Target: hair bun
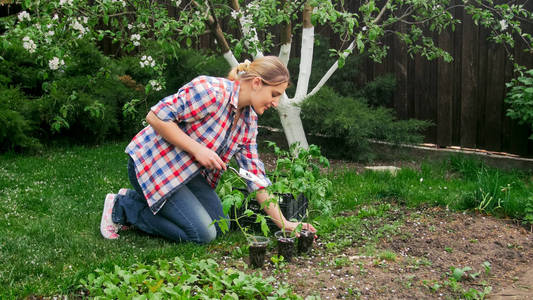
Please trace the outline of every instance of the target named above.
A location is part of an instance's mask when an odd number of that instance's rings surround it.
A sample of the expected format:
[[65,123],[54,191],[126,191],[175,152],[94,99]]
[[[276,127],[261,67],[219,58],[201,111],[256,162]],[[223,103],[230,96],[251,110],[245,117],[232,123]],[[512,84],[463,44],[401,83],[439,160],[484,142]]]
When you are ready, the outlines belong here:
[[251,63],[247,58],[243,63],[240,63],[237,67],[237,71],[239,75],[240,75],[248,71],[248,69]]

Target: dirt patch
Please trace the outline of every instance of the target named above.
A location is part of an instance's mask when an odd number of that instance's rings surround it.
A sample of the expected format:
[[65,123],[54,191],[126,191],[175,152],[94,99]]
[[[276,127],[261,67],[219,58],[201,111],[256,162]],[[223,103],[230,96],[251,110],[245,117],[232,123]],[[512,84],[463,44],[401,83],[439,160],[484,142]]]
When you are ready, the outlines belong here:
[[[533,293],[533,273],[530,269],[533,258],[533,234],[510,221],[473,213],[459,213],[436,207],[415,210],[394,206],[385,216],[378,218],[372,217],[360,219],[360,224],[346,224],[332,234],[318,238],[310,255],[294,257],[292,263],[283,263],[276,265],[269,261],[260,271],[265,276],[273,276],[281,282],[287,283],[301,296],[317,295],[324,299],[478,299],[488,296],[497,299],[529,299]],[[243,264],[247,257],[233,259],[228,256],[223,259],[223,265],[244,269]],[[347,219],[358,212],[346,212],[336,217]],[[267,259],[276,254],[276,249],[272,246],[267,254]]]

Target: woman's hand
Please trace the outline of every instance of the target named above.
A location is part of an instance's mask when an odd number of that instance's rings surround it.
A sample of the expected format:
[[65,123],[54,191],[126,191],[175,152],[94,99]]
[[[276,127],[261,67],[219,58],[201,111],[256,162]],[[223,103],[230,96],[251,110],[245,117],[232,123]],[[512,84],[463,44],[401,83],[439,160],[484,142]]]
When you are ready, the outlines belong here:
[[[287,231],[291,231],[291,232],[295,230],[299,224],[302,224],[301,230],[305,229],[311,231],[312,233],[316,233],[317,230],[312,225],[308,223],[290,222],[286,222],[285,225],[285,230]],[[296,233],[296,237],[297,236],[300,234]],[[315,237],[316,239],[316,234]]]
[[218,155],[217,153],[210,149],[204,146],[202,146],[198,148],[194,154],[195,159],[203,166],[208,169],[213,170],[213,169],[222,170],[226,170],[226,165]]

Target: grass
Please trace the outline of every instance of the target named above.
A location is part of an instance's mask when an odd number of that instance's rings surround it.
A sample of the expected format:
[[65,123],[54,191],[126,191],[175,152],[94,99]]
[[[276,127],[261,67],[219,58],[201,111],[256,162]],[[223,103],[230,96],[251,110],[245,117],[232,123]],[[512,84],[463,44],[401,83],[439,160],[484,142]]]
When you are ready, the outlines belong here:
[[[477,209],[483,212],[519,219],[524,217],[524,208],[527,198],[533,194],[533,187],[530,180],[531,173],[521,171],[507,172],[488,167],[478,161],[459,156],[451,156],[448,160],[437,162],[423,162],[418,170],[412,169],[401,169],[395,177],[388,173],[369,171],[358,174],[352,172],[340,171],[333,175],[334,193],[333,199],[338,205],[337,209],[351,209],[356,205],[361,205],[378,201],[385,202],[391,201],[413,207],[421,205],[439,205],[458,210]],[[493,199],[488,203],[483,203],[483,199]]]
[[174,258],[178,252],[184,258],[207,256],[207,246],[200,246],[187,243],[181,244],[170,243],[158,238],[150,238],[134,233],[124,233],[119,241],[104,240],[99,233],[99,225],[104,197],[108,192],[117,192],[119,188],[129,186],[126,170],[127,157],[123,152],[125,143],[114,143],[95,148],[74,147],[66,149],[51,149],[39,156],[20,156],[9,154],[0,156],[0,200],[0,255],[2,262],[0,269],[0,299],[6,299],[24,297],[30,295],[46,295],[58,293],[69,293],[79,284],[79,280],[85,277],[96,268],[111,269],[114,265],[127,266],[139,262],[150,262],[160,258]]
[[[120,188],[129,186],[126,170],[127,155],[123,153],[126,143],[111,143],[96,147],[79,147],[51,148],[36,156],[24,156],[12,154],[0,154],[0,249],[0,295],[1,299],[22,298],[32,295],[64,295],[74,292],[87,275],[97,269],[112,271],[115,265],[126,268],[139,263],[150,263],[160,259],[174,260],[177,255],[183,259],[217,257],[217,253],[227,245],[238,243],[243,240],[240,234],[230,234],[206,246],[195,245],[190,243],[174,244],[158,238],[150,238],[135,232],[124,232],[118,241],[108,241],[100,237],[99,228],[102,206],[106,193],[117,192]],[[340,226],[356,226],[366,239],[363,223],[368,224],[367,220],[390,212],[390,201],[410,206],[427,205],[441,205],[457,209],[474,209],[479,207],[483,198],[488,195],[495,199],[484,208],[484,212],[495,213],[516,218],[522,218],[523,200],[533,193],[533,189],[528,179],[531,174],[516,172],[510,173],[488,168],[477,162],[455,157],[445,162],[423,163],[419,169],[403,169],[394,177],[386,173],[366,172],[359,174],[349,170],[337,171],[330,174],[334,187],[333,199],[336,212],[358,208],[358,215],[347,217],[314,217],[322,232],[331,232]],[[349,236],[331,243],[332,250],[354,242]],[[391,229],[384,228],[381,233],[385,237]],[[501,209],[497,207],[497,199],[501,199]]]

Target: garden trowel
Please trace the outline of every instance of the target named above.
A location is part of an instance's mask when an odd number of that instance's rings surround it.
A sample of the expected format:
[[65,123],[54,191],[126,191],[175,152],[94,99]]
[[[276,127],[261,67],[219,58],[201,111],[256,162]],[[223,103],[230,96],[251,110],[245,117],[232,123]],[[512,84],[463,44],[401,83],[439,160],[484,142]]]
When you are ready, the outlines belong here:
[[228,166],[228,168],[235,172],[240,177],[253,182],[264,187],[265,187],[269,184],[266,181],[260,178],[254,174],[240,167],[238,171],[234,168],[230,166]]

